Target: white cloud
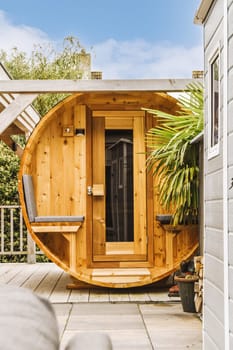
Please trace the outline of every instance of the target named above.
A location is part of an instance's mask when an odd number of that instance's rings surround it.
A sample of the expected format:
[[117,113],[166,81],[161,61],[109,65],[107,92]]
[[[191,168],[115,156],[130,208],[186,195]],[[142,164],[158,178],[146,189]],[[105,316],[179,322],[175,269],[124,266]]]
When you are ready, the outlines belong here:
[[94,46],[94,53],[92,56],[92,62],[93,70],[99,70],[103,72],[103,78],[108,79],[112,79],[151,78],[188,78],[192,76],[192,70],[203,70],[203,52],[202,45],[187,48],[180,46],[175,46],[171,43],[151,43],[143,40],[127,41],[117,41],[112,38],[107,41]]
[[11,23],[4,12],[0,10],[0,48],[8,52],[13,48],[16,47],[25,52],[30,53],[33,49],[35,45],[41,44],[45,44],[51,41],[46,33],[36,28],[23,25],[15,25]]
[[[166,42],[160,43],[152,43],[144,40],[124,41],[117,41],[112,38],[104,42],[96,44],[91,52],[92,58],[92,70],[99,70],[103,72],[103,79],[123,79],[146,78],[189,78],[192,74],[192,70],[199,70],[203,69],[203,54],[202,45],[187,48],[180,46],[176,46],[171,43]],[[14,47],[16,47],[30,54],[35,45],[52,43],[56,45],[49,37],[46,33],[36,28],[23,25],[16,25],[11,22],[4,12],[0,10],[0,48],[8,52]]]

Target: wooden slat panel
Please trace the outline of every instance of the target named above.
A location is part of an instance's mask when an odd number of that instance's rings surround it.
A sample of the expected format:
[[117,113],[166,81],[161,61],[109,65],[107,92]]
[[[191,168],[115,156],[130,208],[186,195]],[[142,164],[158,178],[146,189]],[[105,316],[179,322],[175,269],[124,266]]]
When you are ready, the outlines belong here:
[[[50,205],[51,201],[50,196],[51,192],[50,191],[50,172],[51,150],[50,144],[51,140],[50,133],[50,128],[47,128],[44,133],[43,138],[39,139],[35,154],[34,154],[36,161],[36,167],[33,178],[34,184],[36,202],[38,213],[38,215],[43,216],[55,214],[50,212]],[[58,154],[59,156],[59,151]]]
[[72,248],[76,251],[76,255],[79,260],[78,265],[82,265],[82,261],[86,259],[86,241],[87,237],[86,222],[86,190],[87,186],[86,181],[87,181],[86,172],[86,154],[87,156],[86,148],[86,116],[87,110],[86,106],[82,105],[75,105],[74,110],[74,127],[76,128],[85,129],[85,136],[74,136],[74,167],[73,190],[73,195],[74,199],[73,204],[73,210],[74,214],[79,215],[79,214],[85,216],[85,219],[82,225],[76,238],[76,245]]
[[[65,215],[73,215],[72,210],[73,210],[74,196],[74,186],[75,180],[74,176],[75,172],[74,149],[74,137],[64,137],[62,144],[63,166],[63,183],[62,181],[63,189],[63,194],[62,198],[65,199],[65,203],[63,203],[63,210],[67,210]],[[74,110],[73,106],[68,104],[67,106],[64,106],[63,116],[62,120],[64,124],[61,126],[68,125],[74,125]],[[79,181],[78,177],[76,181]]]
[[49,163],[50,171],[46,177],[46,181],[51,184],[50,193],[51,199],[49,209],[49,215],[71,215],[67,210],[65,191],[64,184],[64,173],[65,171],[64,166],[63,143],[65,139],[62,136],[62,129],[64,124],[63,117],[63,113],[58,113],[50,125],[50,165]]
[[[94,261],[98,262],[99,261],[106,261],[113,262],[126,261],[124,262],[133,261],[142,261],[147,259],[147,255],[145,254],[128,254],[124,252],[118,252],[118,254],[112,255],[114,254],[104,255],[100,255],[102,254],[96,255],[95,254]],[[111,266],[110,264],[109,266]]]
[[162,227],[158,222],[154,221],[154,245],[154,263],[156,267],[163,267],[165,266],[166,250],[166,246],[165,231]]
[[173,252],[174,247],[173,245],[175,234],[174,234],[170,232],[166,231],[166,264],[168,268],[172,268],[173,266],[174,261],[173,260],[173,256],[174,250]]
[[122,130],[133,129],[133,118],[126,118],[128,119],[122,118],[112,118],[108,117],[104,120],[106,120],[105,128],[108,129],[119,129],[119,125]]
[[77,261],[77,248],[76,250],[77,244],[77,231],[75,232],[74,230],[74,232],[66,234],[67,237],[68,235],[69,240],[69,244],[70,250],[69,248],[70,262],[70,270],[72,271],[76,271]]
[[[155,266],[158,267],[165,267],[166,265],[166,232],[163,227],[159,223],[159,222],[155,220],[157,214],[162,214],[166,213],[159,203],[157,187],[158,183],[158,178],[154,176],[153,180],[154,196],[153,206],[154,204],[154,256]],[[156,118],[152,118],[152,127],[157,127],[158,123]]]
[[138,285],[147,284],[151,283],[151,279],[150,276],[108,276],[104,277],[100,276],[102,277],[96,277],[91,280],[110,286],[114,285],[118,285],[121,288],[127,288],[129,284],[133,284]]
[[[153,178],[152,173],[147,171],[146,178],[146,189],[147,211],[147,234],[148,240],[147,244],[148,254],[148,260],[151,264],[151,266],[154,266],[154,234],[153,236],[154,230],[154,199],[155,201],[154,195],[154,191]],[[146,112],[145,125],[146,133],[153,125],[153,116],[150,114]]]
[[[103,184],[104,188],[105,188],[105,133],[105,122],[104,118],[94,118],[93,121],[93,184]],[[105,232],[106,228],[105,221],[105,196],[99,196],[97,197],[93,197],[93,252],[94,256],[100,254],[105,254]]]
[[[144,259],[145,257],[144,261],[142,260],[135,261],[131,261],[125,262],[126,261],[121,261],[119,264],[120,267],[123,268],[127,267],[128,268],[133,267],[131,268],[149,267],[147,268],[151,267],[151,264],[147,261],[147,257],[145,254]],[[143,256],[142,254],[141,256]]]
[[92,157],[93,159],[92,150],[92,117],[90,109],[86,109],[86,163],[85,167],[86,177],[86,184],[85,188],[86,194],[85,193],[86,203],[86,213],[85,217],[86,237],[86,263],[88,268],[92,265],[93,249],[93,220],[92,222],[93,214],[92,197],[87,194],[87,186],[91,186],[93,182],[92,175],[93,177],[92,164]]
[[106,242],[106,254],[120,254],[124,253],[125,254],[133,254],[134,252],[134,242]]
[[[86,207],[86,143],[85,136],[76,136],[74,139],[74,180],[73,187],[75,190],[74,213],[84,215],[81,213],[85,213]],[[78,128],[86,130],[86,106],[80,105],[75,105],[75,111],[74,124],[75,128]]]
[[146,180],[145,157],[144,130],[144,118],[135,118],[134,121],[134,159],[134,231],[135,253],[138,254],[146,254],[147,248],[147,237],[146,233],[147,229],[146,224]]
[[135,116],[140,116],[140,113],[142,113],[142,106],[146,108],[162,109],[164,111],[168,112],[174,110],[175,99],[168,95],[163,93],[145,92],[143,94],[139,92],[118,92],[113,94],[112,92],[107,92],[102,94],[96,93],[90,93],[82,96],[80,99],[82,103],[86,104],[98,115],[99,111],[102,114],[98,116],[106,116],[110,117],[110,114],[113,118],[117,114],[116,111],[120,112],[127,117],[132,113],[136,112]]
[[96,277],[97,276],[140,276],[148,276],[150,275],[150,271],[148,269],[140,268],[135,269],[131,268],[127,269],[116,269],[112,268],[114,269],[93,269],[92,274],[92,276]]

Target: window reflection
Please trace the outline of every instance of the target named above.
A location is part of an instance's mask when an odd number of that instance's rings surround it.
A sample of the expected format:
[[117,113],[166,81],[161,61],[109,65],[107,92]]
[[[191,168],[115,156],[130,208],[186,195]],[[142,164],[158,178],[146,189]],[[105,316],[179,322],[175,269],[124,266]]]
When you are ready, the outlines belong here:
[[220,86],[219,73],[219,56],[217,56],[211,65],[211,147],[213,147],[219,143],[219,90]]
[[129,242],[134,240],[134,230],[133,223],[134,225],[133,212],[133,130],[107,130],[105,134],[105,155],[106,163],[105,167],[106,171],[106,242]]

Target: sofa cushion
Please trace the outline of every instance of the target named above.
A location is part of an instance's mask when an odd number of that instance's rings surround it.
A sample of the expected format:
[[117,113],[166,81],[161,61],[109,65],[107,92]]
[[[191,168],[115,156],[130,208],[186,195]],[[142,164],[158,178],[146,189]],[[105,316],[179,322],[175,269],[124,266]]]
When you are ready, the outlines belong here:
[[46,300],[38,296],[32,292],[26,289],[13,286],[4,285],[0,284],[0,349],[9,350],[15,349],[20,350],[39,350],[43,349],[50,350],[59,350],[59,335],[57,321],[52,305]]
[[83,222],[84,220],[84,216],[36,216],[34,221],[37,222]]
[[23,184],[24,195],[26,206],[28,217],[30,222],[34,222],[37,215],[37,211],[36,206],[34,191],[32,176],[27,174],[24,174],[22,178]]

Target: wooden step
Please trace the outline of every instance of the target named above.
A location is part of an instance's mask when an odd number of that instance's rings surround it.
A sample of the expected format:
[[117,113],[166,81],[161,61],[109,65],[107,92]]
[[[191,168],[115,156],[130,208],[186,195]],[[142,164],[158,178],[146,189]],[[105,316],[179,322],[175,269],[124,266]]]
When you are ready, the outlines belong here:
[[151,279],[151,274],[148,268],[110,268],[108,269],[93,269],[91,277],[92,277],[92,282],[101,285],[107,285],[111,287],[118,288],[126,288],[130,285],[141,285],[150,283]]
[[151,283],[151,274],[148,268],[107,268],[105,269],[93,269],[91,273],[91,284],[90,284],[74,279],[73,283],[69,283],[67,286],[68,289],[76,289],[91,288],[101,286],[106,286],[116,288],[125,288],[129,287],[129,283],[132,284],[144,284],[143,281],[147,281],[147,283]]
[[101,276],[106,277],[110,277],[117,276],[115,277],[122,276],[150,276],[150,272],[149,269],[145,268],[110,268],[108,269],[93,269],[92,273],[92,277],[101,277]]

